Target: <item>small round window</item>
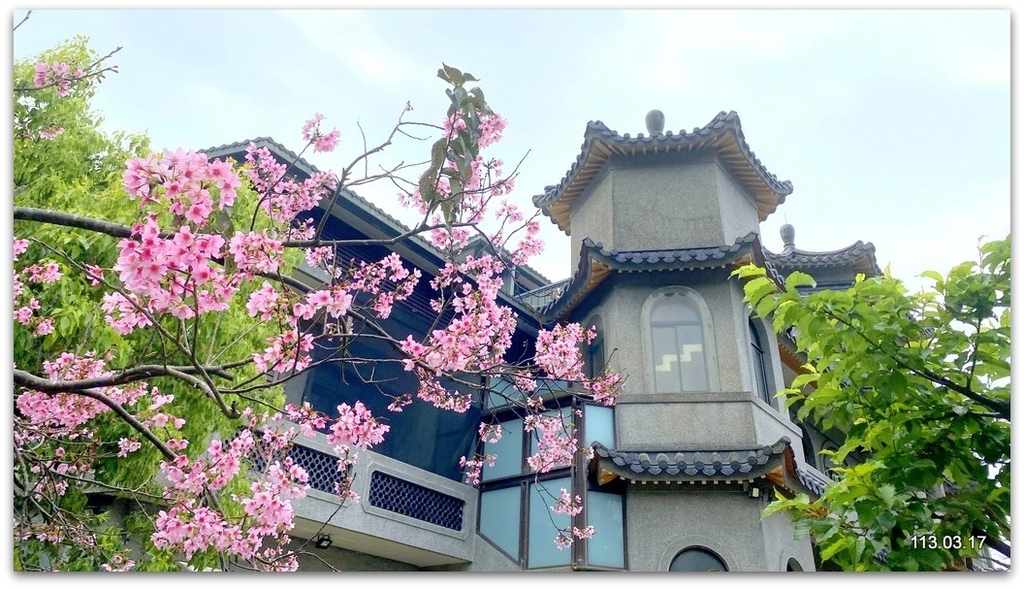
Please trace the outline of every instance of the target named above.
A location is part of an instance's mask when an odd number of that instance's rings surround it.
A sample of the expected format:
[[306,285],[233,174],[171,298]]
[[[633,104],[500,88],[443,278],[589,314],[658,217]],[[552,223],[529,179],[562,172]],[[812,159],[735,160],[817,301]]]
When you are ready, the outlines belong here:
[[680,572],[718,572],[727,571],[728,569],[724,562],[717,556],[710,551],[700,548],[689,548],[682,551],[674,558],[669,567],[669,571]]

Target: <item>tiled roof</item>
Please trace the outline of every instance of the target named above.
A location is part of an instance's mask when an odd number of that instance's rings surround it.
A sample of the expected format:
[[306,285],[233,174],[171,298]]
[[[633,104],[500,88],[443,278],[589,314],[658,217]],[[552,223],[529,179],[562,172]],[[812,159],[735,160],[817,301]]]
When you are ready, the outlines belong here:
[[797,269],[806,272],[815,268],[840,267],[847,266],[856,271],[870,276],[882,274],[875,257],[875,247],[871,242],[866,243],[859,240],[850,246],[836,250],[819,252],[809,251],[793,248],[785,248],[782,253],[777,254],[764,249],[764,257],[781,271],[786,274]]
[[601,243],[595,243],[588,238],[584,238],[584,245],[595,251],[596,255],[608,264],[625,271],[638,271],[662,269],[675,269],[682,263],[687,263],[687,267],[718,267],[733,259],[742,246],[753,242],[757,234],[752,232],[734,241],[733,245],[695,248],[627,251],[623,252],[614,249],[606,250]]
[[599,484],[605,484],[617,478],[631,483],[652,484],[749,484],[765,481],[791,495],[801,491],[819,497],[827,482],[808,470],[798,468],[789,438],[783,437],[771,445],[749,448],[723,449],[686,449],[674,451],[656,450],[634,450],[626,451],[610,449],[596,441],[593,445],[595,457],[592,469]]
[[292,162],[302,171],[309,176],[320,171],[312,164],[280,143],[269,137],[258,137],[253,139],[230,143],[205,149],[199,151],[206,154],[210,157],[217,157],[221,154],[232,154],[246,151],[251,142],[258,147],[267,147],[285,160]]
[[790,441],[786,438],[782,438],[773,445],[747,449],[725,450],[700,450],[668,452],[660,451],[620,451],[607,448],[596,442],[593,448],[599,457],[607,459],[628,478],[640,478],[649,480],[653,477],[680,479],[710,477],[740,477],[747,479],[760,473],[774,456],[781,456]]
[[620,272],[639,272],[673,270],[690,270],[726,267],[743,258],[757,239],[757,234],[752,232],[734,241],[733,245],[725,245],[696,248],[653,250],[621,251],[604,248],[603,244],[585,238],[582,243],[578,267],[573,276],[562,289],[562,294],[541,311],[545,319],[550,320],[560,317],[570,310],[613,271]]
[[671,131],[647,136],[640,134],[635,137],[613,131],[600,121],[591,121],[587,126],[580,154],[558,185],[546,187],[544,194],[534,196],[532,201],[566,233],[570,233],[569,210],[611,155],[624,155],[641,156],[706,149],[714,150],[723,164],[756,199],[760,221],[766,219],[793,190],[792,182],[779,180],[767,170],[750,149],[745,139],[738,115],[733,111],[727,113],[723,111],[702,128],[696,128],[691,132],[681,131],[675,134]]

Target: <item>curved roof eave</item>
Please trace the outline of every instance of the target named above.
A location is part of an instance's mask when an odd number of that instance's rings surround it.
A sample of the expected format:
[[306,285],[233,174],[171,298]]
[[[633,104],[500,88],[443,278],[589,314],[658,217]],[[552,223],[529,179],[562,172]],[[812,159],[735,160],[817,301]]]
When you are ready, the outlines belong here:
[[544,194],[533,196],[533,203],[565,233],[570,234],[569,210],[611,155],[645,156],[661,153],[690,151],[701,149],[714,149],[722,162],[757,201],[759,218],[763,221],[793,192],[791,181],[779,181],[776,176],[768,171],[749,147],[745,139],[738,114],[734,111],[726,112],[722,111],[705,126],[688,133],[682,130],[677,133],[670,131],[649,136],[640,134],[635,137],[613,131],[600,121],[588,122],[580,154],[558,185],[546,187]]
[[689,483],[748,484],[763,480],[791,495],[801,491],[819,497],[827,483],[808,470],[800,469],[797,465],[790,439],[784,436],[772,445],[752,448],[661,450],[634,450],[626,451],[608,448],[598,442],[593,443],[595,475],[599,485],[618,478],[632,483],[677,485]]
[[544,321],[556,321],[574,308],[584,297],[601,283],[611,272],[645,272],[675,270],[699,270],[726,267],[738,261],[757,241],[757,234],[753,232],[739,238],[731,245],[727,245],[698,248],[622,251],[605,249],[602,243],[596,243],[588,238],[583,239],[577,269],[562,290],[562,295],[542,309],[541,314]]
[[859,240],[849,246],[835,250],[818,252],[793,248],[782,253],[775,253],[763,248],[765,258],[781,270],[790,271],[811,268],[838,267],[847,267],[854,271],[871,276],[876,276],[882,273],[877,262],[874,245],[870,242],[864,242]]

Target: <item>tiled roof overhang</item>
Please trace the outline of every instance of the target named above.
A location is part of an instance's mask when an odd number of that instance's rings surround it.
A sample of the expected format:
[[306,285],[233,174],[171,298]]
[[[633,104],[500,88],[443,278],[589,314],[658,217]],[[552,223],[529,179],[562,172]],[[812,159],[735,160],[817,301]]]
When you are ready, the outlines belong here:
[[561,296],[540,311],[545,321],[554,321],[563,317],[608,276],[613,272],[644,272],[674,270],[692,270],[728,267],[751,260],[752,244],[757,244],[757,234],[752,232],[730,245],[697,248],[629,251],[608,250],[588,238],[583,239],[577,270],[564,288]]
[[793,271],[803,271],[809,273],[816,268],[847,268],[853,273],[862,273],[868,276],[880,275],[881,271],[877,263],[874,246],[871,242],[866,243],[859,240],[853,244],[844,248],[831,251],[817,252],[795,249],[776,254],[764,249],[764,257],[782,272],[786,274]]
[[745,139],[738,116],[735,111],[723,112],[718,113],[708,124],[689,133],[682,131],[676,134],[670,131],[645,137],[642,133],[633,138],[628,134],[620,135],[599,121],[588,122],[580,154],[560,183],[546,188],[545,193],[533,197],[534,204],[564,232],[570,234],[569,212],[591,182],[612,155],[642,156],[663,153],[690,152],[700,150],[712,150],[727,169],[756,200],[760,220],[764,221],[793,190],[792,182],[779,180],[766,169],[750,149]]
[[773,445],[753,448],[664,451],[660,450],[644,450],[622,451],[608,448],[596,441],[593,446],[594,454],[590,467],[590,474],[600,486],[619,480],[641,485],[692,486],[730,488],[764,484],[773,486],[789,497],[802,492],[814,498],[820,496],[827,482],[809,471],[798,469],[790,439],[783,436]]

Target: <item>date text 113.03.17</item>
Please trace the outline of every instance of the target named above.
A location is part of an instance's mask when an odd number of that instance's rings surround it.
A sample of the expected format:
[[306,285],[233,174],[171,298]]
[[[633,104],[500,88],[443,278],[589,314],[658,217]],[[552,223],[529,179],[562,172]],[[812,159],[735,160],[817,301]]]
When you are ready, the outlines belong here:
[[937,549],[941,548],[949,550],[959,550],[966,549],[978,550],[982,549],[987,538],[986,536],[938,536],[931,534],[923,534],[919,535],[910,535],[909,540],[910,546],[915,549]]

